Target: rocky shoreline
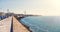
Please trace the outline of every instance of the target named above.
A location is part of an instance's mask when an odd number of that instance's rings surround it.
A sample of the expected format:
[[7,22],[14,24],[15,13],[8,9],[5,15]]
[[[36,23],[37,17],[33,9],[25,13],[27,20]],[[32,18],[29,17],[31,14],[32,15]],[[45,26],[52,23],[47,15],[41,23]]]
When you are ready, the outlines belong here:
[[[29,26],[26,25],[20,22],[23,26],[27,28],[30,32],[32,32],[32,31]],[[20,18],[15,18],[19,21],[24,18],[26,17],[22,17]]]

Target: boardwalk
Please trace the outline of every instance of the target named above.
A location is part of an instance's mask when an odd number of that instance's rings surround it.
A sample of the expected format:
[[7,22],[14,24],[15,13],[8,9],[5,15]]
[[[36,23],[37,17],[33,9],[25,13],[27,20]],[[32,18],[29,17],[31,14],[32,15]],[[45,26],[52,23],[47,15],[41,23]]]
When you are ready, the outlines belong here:
[[7,18],[3,20],[0,21],[0,32],[29,32],[28,29],[27,29],[14,17],[10,17],[8,18]]

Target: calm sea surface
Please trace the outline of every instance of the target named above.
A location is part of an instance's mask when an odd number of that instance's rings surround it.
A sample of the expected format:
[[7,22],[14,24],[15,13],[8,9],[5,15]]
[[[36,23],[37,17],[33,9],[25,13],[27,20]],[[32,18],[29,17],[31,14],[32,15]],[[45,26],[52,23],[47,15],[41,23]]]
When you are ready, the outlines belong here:
[[21,19],[21,22],[26,25],[30,27],[30,29],[34,32],[60,32],[60,16],[30,16],[32,17],[28,17]]

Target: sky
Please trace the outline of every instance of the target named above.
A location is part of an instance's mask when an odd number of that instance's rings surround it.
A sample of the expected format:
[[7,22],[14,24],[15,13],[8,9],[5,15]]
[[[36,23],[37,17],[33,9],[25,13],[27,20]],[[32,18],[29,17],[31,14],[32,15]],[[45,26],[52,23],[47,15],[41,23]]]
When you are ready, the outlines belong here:
[[10,12],[13,12],[18,14],[19,12],[19,14],[24,13],[25,10],[26,12],[26,14],[32,14],[36,15],[34,14],[38,15],[51,16],[60,16],[60,0],[0,0],[0,11],[7,12],[6,10],[9,9]]

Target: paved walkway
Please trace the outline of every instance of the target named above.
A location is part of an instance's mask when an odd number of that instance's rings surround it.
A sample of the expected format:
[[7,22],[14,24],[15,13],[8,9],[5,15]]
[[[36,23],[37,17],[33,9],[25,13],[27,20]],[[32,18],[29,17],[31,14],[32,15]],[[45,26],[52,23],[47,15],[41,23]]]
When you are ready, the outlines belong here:
[[12,17],[8,17],[10,18],[7,18],[3,20],[0,21],[0,32],[10,32],[11,24]]
[[[29,30],[24,27],[15,17],[10,17],[0,21],[0,32],[30,32],[28,31]],[[12,20],[12,18],[14,19]],[[13,24],[11,25],[11,24]],[[13,29],[11,30],[11,29]],[[13,26],[12,25],[13,25]]]
[[30,32],[17,20],[14,16],[13,18],[13,31],[16,32]]

